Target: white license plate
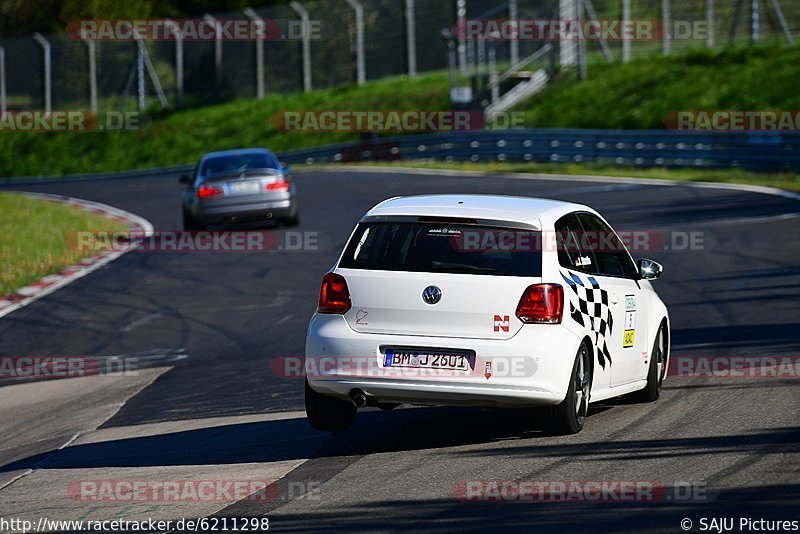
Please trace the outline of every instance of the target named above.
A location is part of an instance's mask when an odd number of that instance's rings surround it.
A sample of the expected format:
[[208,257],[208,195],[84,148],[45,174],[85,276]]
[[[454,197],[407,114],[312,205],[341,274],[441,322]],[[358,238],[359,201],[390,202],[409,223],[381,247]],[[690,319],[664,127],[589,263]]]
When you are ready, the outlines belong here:
[[260,182],[227,182],[226,185],[226,194],[257,194],[260,190],[261,185]]
[[416,351],[392,349],[386,349],[384,353],[384,367],[400,367],[421,368],[442,369],[459,370],[466,371],[470,370],[470,358],[469,354],[431,351]]

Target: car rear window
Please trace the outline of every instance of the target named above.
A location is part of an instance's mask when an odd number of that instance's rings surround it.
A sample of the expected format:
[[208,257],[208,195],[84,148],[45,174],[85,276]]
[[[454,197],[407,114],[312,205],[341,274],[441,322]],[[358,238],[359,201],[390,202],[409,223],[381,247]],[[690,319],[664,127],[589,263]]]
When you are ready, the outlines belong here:
[[203,162],[200,174],[204,176],[209,176],[226,173],[235,173],[244,172],[250,170],[256,170],[269,169],[278,170],[280,166],[278,161],[270,155],[265,153],[248,153],[235,155],[210,157]]
[[374,270],[421,272],[438,272],[504,276],[541,276],[541,231],[493,226],[419,222],[381,222],[360,223],[347,246],[339,264],[340,268]]

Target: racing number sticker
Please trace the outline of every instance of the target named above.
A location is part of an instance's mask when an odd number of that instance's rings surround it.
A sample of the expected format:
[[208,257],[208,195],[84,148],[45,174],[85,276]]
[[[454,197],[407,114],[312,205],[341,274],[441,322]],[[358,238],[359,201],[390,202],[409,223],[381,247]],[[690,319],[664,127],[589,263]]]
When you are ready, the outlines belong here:
[[635,314],[636,310],[635,295],[625,295],[625,323],[623,339],[623,348],[628,348],[633,347],[635,334]]

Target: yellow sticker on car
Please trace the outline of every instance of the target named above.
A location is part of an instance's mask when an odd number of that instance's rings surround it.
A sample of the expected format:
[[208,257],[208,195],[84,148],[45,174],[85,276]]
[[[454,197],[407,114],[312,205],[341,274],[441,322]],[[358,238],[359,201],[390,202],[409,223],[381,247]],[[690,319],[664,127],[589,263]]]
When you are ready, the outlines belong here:
[[625,295],[625,320],[623,340],[623,348],[630,348],[634,346],[635,329],[636,319],[636,300],[635,295]]
[[623,348],[628,348],[633,347],[634,343],[634,338],[635,330],[625,330],[623,338]]

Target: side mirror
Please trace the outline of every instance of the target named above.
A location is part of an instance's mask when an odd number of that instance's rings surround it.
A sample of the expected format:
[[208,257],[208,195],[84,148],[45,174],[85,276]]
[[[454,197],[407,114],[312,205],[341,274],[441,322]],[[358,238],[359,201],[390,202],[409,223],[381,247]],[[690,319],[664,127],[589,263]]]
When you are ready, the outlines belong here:
[[189,175],[184,174],[179,177],[179,183],[186,184],[190,183],[190,179]]
[[288,164],[284,162],[281,162],[281,166],[282,172],[286,175],[292,174],[291,173],[291,165]]
[[641,279],[655,279],[659,278],[663,271],[662,265],[652,260],[648,259],[640,259],[638,263],[639,271]]

